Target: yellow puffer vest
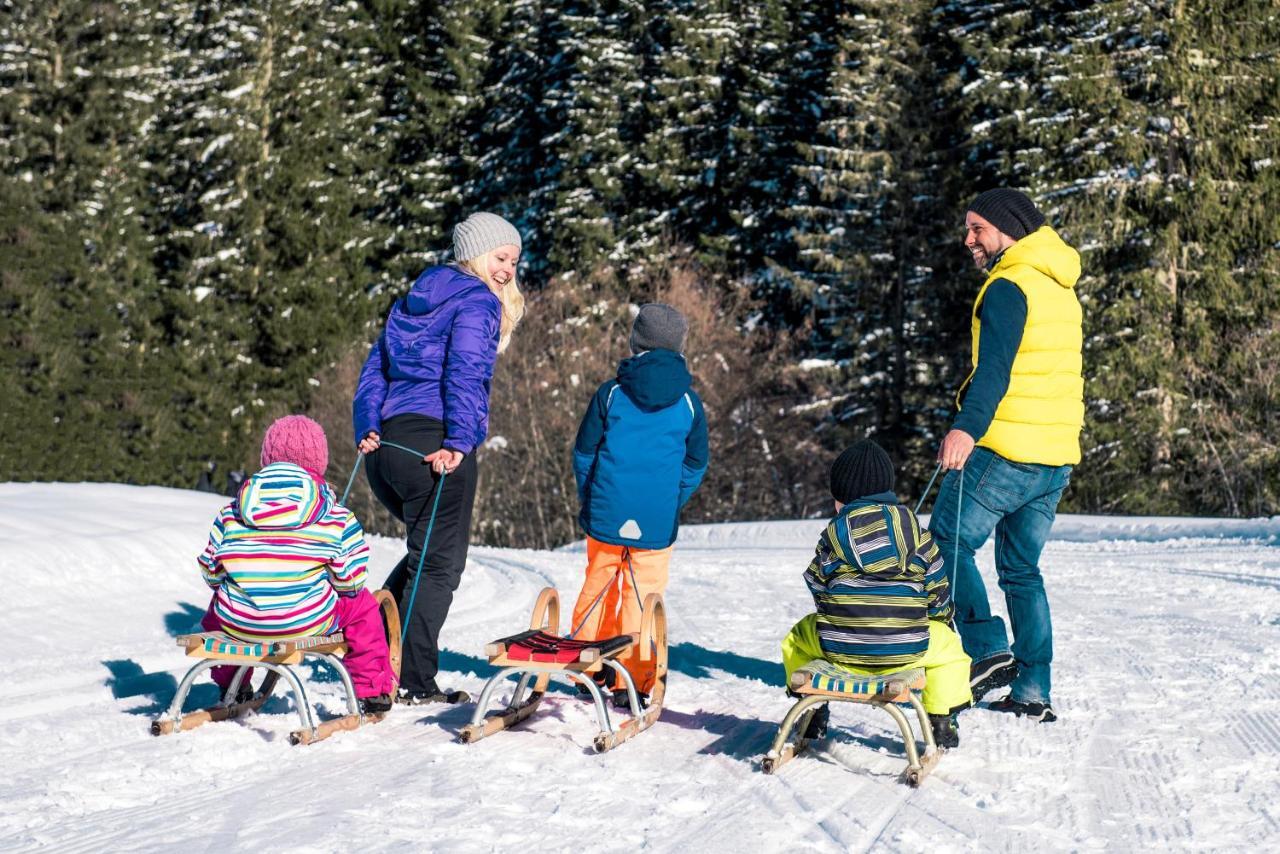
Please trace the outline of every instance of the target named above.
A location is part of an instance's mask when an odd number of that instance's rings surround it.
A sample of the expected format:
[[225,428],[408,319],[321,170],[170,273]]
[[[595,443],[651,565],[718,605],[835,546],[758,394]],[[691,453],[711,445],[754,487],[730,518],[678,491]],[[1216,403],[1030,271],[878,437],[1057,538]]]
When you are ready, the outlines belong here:
[[1082,309],[1073,289],[1081,273],[1079,253],[1065,243],[1053,229],[1045,225],[1007,249],[987,277],[974,302],[972,314],[972,370],[957,394],[958,405],[977,368],[981,327],[979,310],[987,288],[999,278],[1016,283],[1027,300],[1027,321],[1011,370],[1010,384],[985,435],[977,443],[1012,461],[1048,465],[1077,464],[1081,458],[1079,438],[1084,416],[1082,365]]

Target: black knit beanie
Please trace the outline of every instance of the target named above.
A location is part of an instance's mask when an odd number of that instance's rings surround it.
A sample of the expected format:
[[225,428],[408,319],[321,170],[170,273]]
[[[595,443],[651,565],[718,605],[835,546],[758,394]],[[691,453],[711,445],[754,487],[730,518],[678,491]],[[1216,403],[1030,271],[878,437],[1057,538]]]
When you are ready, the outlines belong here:
[[892,462],[884,449],[872,440],[862,440],[844,450],[832,465],[830,473],[830,487],[833,498],[846,505],[857,499],[879,493],[892,492],[895,485],[895,474]]
[[1029,197],[1020,191],[1008,188],[999,188],[986,191],[978,195],[968,209],[982,217],[1015,240],[1019,240],[1038,229],[1045,224],[1046,219]]

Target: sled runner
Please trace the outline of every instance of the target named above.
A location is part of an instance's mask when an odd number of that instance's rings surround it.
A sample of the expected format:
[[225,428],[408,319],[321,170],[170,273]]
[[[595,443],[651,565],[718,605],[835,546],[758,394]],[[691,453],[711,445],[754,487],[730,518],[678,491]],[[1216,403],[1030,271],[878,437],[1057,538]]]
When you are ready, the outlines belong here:
[[[559,597],[554,587],[542,589],[534,608],[529,631],[498,640],[485,646],[491,664],[501,669],[488,680],[480,694],[472,722],[462,730],[458,738],[467,744],[516,725],[536,712],[553,674],[584,687],[593,699],[600,730],[592,742],[596,753],[607,751],[653,725],[661,714],[667,675],[666,619],[662,596],[650,593],[644,603],[640,633],[584,642],[559,635]],[[592,675],[610,667],[625,684],[631,716],[615,729],[611,724],[605,698]],[[626,668],[614,660],[638,642],[642,661],[656,660],[656,679],[647,709],[641,707],[634,680]],[[509,675],[521,676],[507,708],[486,717],[485,711],[494,691]]]
[[[261,708],[282,677],[293,691],[302,728],[291,732],[289,739],[292,744],[307,744],[324,739],[336,732],[355,729],[363,724],[381,721],[383,714],[361,715],[350,675],[340,658],[347,650],[342,633],[259,643],[239,641],[218,631],[178,636],[177,644],[186,648],[188,656],[201,659],[188,672],[179,685],[169,709],[151,724],[151,733],[156,736],[193,729],[206,723],[232,719]],[[328,662],[338,673],[344,686],[347,715],[321,722],[309,701],[301,679],[293,667],[307,656],[316,656]],[[219,703],[215,706],[182,714],[182,706],[197,677],[212,667],[230,663],[240,663],[239,668]],[[398,608],[389,591],[379,590],[375,595],[387,629],[391,665],[398,678],[401,659]],[[269,670],[258,690],[242,701],[236,702],[254,667]]]
[[[771,748],[762,761],[761,771],[769,775],[807,748],[809,741],[804,735],[814,714],[822,703],[847,702],[869,705],[885,710],[896,722],[902,734],[907,758],[907,766],[898,781],[917,787],[937,764],[941,754],[935,743],[926,711],[918,695],[925,685],[924,669],[912,669],[882,676],[862,676],[848,672],[829,662],[817,659],[792,672],[790,690],[800,698],[784,718]],[[923,756],[919,753],[911,725],[898,703],[908,703],[915,709],[926,747]],[[799,734],[794,741],[787,741],[793,730]]]

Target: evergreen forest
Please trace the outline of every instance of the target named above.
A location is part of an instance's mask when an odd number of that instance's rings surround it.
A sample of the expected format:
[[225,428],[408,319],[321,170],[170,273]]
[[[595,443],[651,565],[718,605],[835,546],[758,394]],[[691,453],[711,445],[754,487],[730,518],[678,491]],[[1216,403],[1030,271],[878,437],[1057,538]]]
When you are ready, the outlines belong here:
[[[633,306],[658,299],[680,306],[692,321],[688,354],[711,426],[711,472],[683,521],[806,517],[828,513],[827,466],[845,443],[870,435],[886,446],[900,467],[898,493],[914,503],[928,480],[968,365],[972,300],[982,280],[962,245],[965,206],[981,189],[1022,188],[1082,256],[1087,414],[1080,462],[1062,512],[1250,516],[1280,514],[1280,6],[1273,0],[1001,0],[651,0],[440,0],[0,0],[0,480],[106,481],[188,487],[254,466],[262,430],[278,415],[306,411],[325,424],[333,449],[329,480],[340,490],[355,460],[349,414],[356,374],[390,307],[425,266],[446,260],[452,225],[476,209],[504,214],[526,237],[520,272],[529,312],[498,365],[473,533],[479,543],[547,547],[575,538],[570,445],[587,400],[625,355]],[[392,530],[361,486],[352,504],[373,530]]]

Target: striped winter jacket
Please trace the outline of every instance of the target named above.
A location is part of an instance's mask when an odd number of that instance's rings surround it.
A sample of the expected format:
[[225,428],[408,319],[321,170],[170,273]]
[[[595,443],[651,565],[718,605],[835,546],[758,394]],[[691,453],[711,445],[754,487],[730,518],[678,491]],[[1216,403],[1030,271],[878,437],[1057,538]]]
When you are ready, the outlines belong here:
[[338,504],[331,489],[301,468],[289,463],[275,463],[260,470],[244,483],[236,500],[225,506],[215,518],[206,549],[198,558],[206,582],[214,589],[214,609],[228,634],[243,640],[258,640],[326,634],[335,630],[336,595],[356,595],[365,583],[368,549],[361,526],[350,511]]
[[889,492],[858,500],[845,507],[828,525],[817,544],[816,555],[803,575],[816,603],[818,637],[825,658],[840,665],[862,668],[903,668],[922,658],[929,645],[928,620],[950,621],[952,609],[949,587],[941,555],[929,532],[921,527],[915,515]]

